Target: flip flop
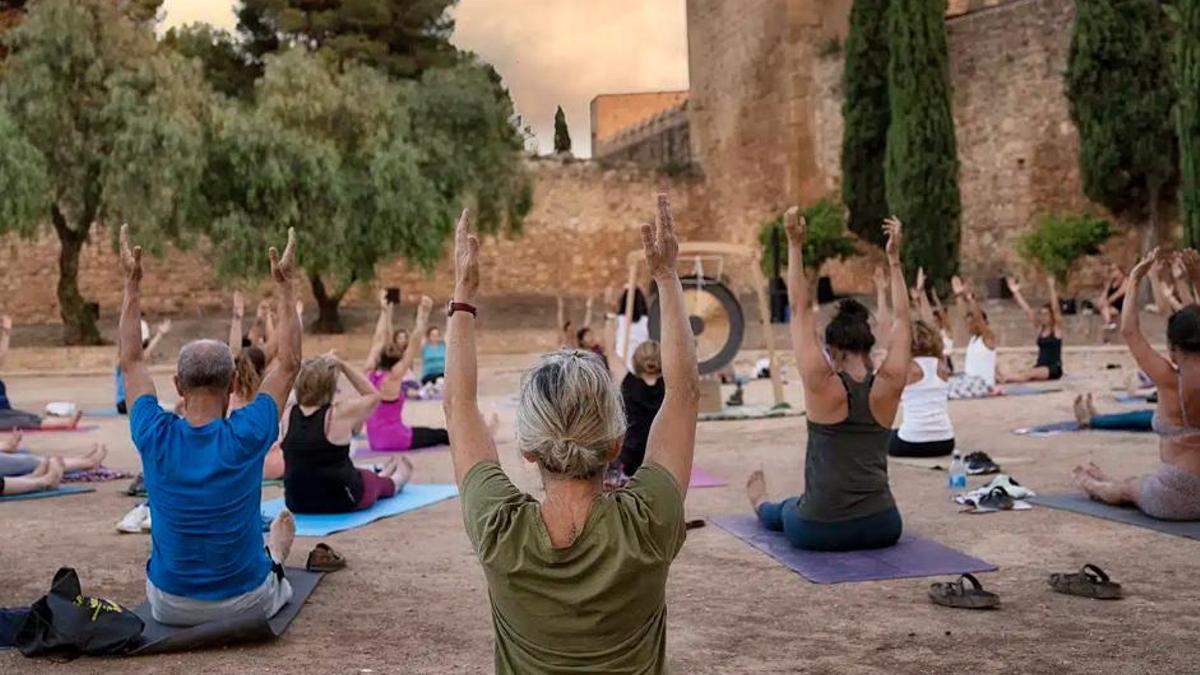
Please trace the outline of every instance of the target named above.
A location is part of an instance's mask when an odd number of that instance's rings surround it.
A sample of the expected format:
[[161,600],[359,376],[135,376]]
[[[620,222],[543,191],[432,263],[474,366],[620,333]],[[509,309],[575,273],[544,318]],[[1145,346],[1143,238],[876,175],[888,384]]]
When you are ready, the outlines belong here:
[[[974,575],[968,573],[961,576],[954,582],[939,582],[931,584],[928,593],[931,600],[936,604],[952,608],[973,609],[993,609],[999,607],[1000,597],[994,593],[983,590],[982,585]],[[964,582],[970,582],[969,588]]]
[[344,568],[347,564],[345,558],[339,554],[331,547],[324,543],[318,543],[309,554],[306,563],[306,570],[313,572],[333,572]]
[[1051,574],[1048,581],[1054,591],[1061,593],[1104,600],[1114,600],[1123,598],[1123,592],[1121,584],[1111,581],[1108,575],[1100,568],[1090,563],[1083,566],[1079,573],[1063,574]]
[[978,501],[978,507],[987,509],[1002,510],[1011,510],[1014,506],[1014,501],[1002,487],[996,487]]
[[697,519],[689,520],[685,522],[685,529],[688,530],[696,529],[705,527],[706,521],[702,519]]

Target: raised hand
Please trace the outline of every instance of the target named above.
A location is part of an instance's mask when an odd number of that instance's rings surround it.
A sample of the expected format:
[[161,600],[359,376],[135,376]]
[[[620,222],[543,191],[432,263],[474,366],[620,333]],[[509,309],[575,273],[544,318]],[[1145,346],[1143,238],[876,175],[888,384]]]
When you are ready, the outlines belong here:
[[389,305],[386,289],[379,292],[379,305],[381,309],[386,309]]
[[291,282],[294,278],[296,273],[296,237],[294,228],[289,228],[287,244],[281,257],[274,245],[268,251],[272,276],[278,283],[283,284]]
[[[470,211],[464,208],[456,225],[455,238],[455,275],[456,285],[453,299],[458,302],[473,303],[480,285],[479,265],[479,250],[480,244],[477,236],[470,232]],[[424,306],[428,298],[423,296],[420,304]],[[433,300],[428,300],[431,308]]]
[[902,234],[903,226],[900,220],[895,216],[891,216],[884,221],[883,229],[887,238],[886,251],[889,263],[894,265],[900,263],[900,256],[902,241]]
[[0,329],[7,333],[12,331],[13,326],[12,317],[6,314],[0,317]]
[[140,246],[136,246],[131,249],[129,244],[128,225],[124,223],[120,229],[119,237],[121,266],[126,278],[127,282],[138,284],[142,279],[143,274],[141,262],[142,250]]
[[169,319],[165,319],[157,325],[156,330],[159,336],[164,336],[169,333],[172,327],[171,319],[167,318]]
[[957,296],[963,295],[967,290],[966,284],[963,281],[959,276],[956,275],[951,278],[951,284],[952,292]]
[[1130,280],[1134,287],[1144,278],[1151,268],[1159,260],[1159,248],[1156,247],[1138,262],[1130,273]]
[[1007,286],[1010,291],[1014,296],[1019,295],[1021,288],[1020,284],[1015,277],[1007,276],[1005,280]]
[[919,267],[916,279],[915,289],[919,292],[924,290],[926,285],[926,278],[925,273],[923,267]]
[[788,209],[784,215],[784,222],[785,232],[790,245],[802,248],[806,238],[806,218],[800,212],[799,207],[793,206]]
[[433,304],[433,300],[428,296],[422,296],[419,302],[418,311],[427,317],[432,310]]
[[239,319],[244,316],[245,306],[245,302],[243,294],[239,291],[235,291],[233,295],[233,312],[235,317]]
[[641,230],[644,251],[648,267],[652,277],[657,278],[675,274],[679,247],[676,235],[668,195],[660,193],[657,198],[657,211],[654,225],[642,225]]

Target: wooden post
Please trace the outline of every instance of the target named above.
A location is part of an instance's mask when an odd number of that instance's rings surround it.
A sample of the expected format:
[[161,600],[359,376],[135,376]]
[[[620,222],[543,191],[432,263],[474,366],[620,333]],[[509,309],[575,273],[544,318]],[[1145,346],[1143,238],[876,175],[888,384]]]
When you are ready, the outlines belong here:
[[771,323],[769,302],[766,291],[767,281],[761,270],[761,251],[755,248],[750,261],[752,268],[751,275],[764,332],[764,337],[768,352],[770,379],[771,377],[775,406],[786,405],[775,341]]
[[625,308],[624,313],[626,321],[623,339],[625,354],[616,353],[615,357],[624,359],[627,364],[632,360],[630,345],[635,299],[636,285],[639,263],[636,255],[630,254],[629,259],[629,269]]

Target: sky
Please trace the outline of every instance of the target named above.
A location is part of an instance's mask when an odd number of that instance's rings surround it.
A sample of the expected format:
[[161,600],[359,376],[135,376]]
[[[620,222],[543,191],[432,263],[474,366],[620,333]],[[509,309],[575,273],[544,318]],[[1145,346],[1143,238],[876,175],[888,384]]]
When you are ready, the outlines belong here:
[[[549,153],[553,146],[553,121],[556,105],[564,106],[576,156],[590,156],[589,102],[596,94],[684,89],[688,87],[685,0],[462,0],[454,10],[457,26],[453,41],[459,48],[474,51],[497,68],[511,93],[524,125],[532,126],[540,151]],[[165,0],[165,27],[199,21],[232,30],[237,26],[232,3],[225,0]]]

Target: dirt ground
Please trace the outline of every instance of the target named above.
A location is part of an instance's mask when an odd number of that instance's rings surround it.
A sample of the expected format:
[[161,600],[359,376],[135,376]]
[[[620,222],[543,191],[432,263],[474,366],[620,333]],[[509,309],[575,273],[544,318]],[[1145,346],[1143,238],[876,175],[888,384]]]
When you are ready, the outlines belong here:
[[[1003,596],[1002,610],[977,614],[933,606],[924,595],[931,578],[824,586],[812,584],[713,525],[691,532],[668,583],[670,664],[675,673],[1135,673],[1200,672],[1200,589],[1194,581],[1200,542],[1045,508],[980,516],[959,515],[945,486],[945,473],[893,464],[890,476],[907,528],[994,563],[1001,571],[983,576],[983,583]],[[483,673],[492,671],[492,630],[485,583],[463,530],[457,499],[326,538],[351,561],[346,570],[327,576],[285,636],[273,644],[209,652],[117,660],[85,659],[64,665],[26,659],[14,651],[0,652],[0,672],[159,673]],[[120,494],[128,481],[98,484],[96,493],[2,504],[0,606],[26,605],[44,593],[57,567],[74,566],[87,592],[134,606],[143,599],[148,536],[116,534],[114,524],[136,501]],[[1069,491],[1072,466],[1091,460],[1119,475],[1146,472],[1157,464],[1157,442],[1151,435],[1078,433],[1045,438],[1018,437],[1009,432],[1016,427],[1068,418],[1073,392],[1095,389],[1102,409],[1125,410],[1108,396],[1109,382],[1100,374],[1063,383],[1068,391],[1049,395],[951,404],[961,448],[1032,461],[1009,468],[1020,482],[1044,494]],[[803,490],[804,419],[702,423],[695,464],[730,481],[729,487],[690,490],[686,504],[691,518],[749,511],[742,485],[750,470],[765,467],[773,497],[789,496]],[[482,404],[502,414],[502,464],[523,488],[538,493],[536,473],[519,459],[512,441],[512,402],[521,369],[532,362],[533,356],[482,359]],[[73,399],[86,408],[111,404],[111,378],[62,376],[7,379],[9,397],[20,407],[37,410],[50,400]],[[111,450],[108,466],[136,471],[140,467],[123,419],[88,420],[101,428],[91,433],[30,435],[25,444],[38,453],[82,454],[94,442],[106,442]],[[1087,561],[1101,565],[1126,586],[1128,599],[1110,604],[1052,593],[1046,584],[1047,574],[1076,570]],[[416,482],[452,482],[448,452],[415,454]],[[443,416],[437,403],[412,404],[413,422],[440,425]],[[299,539],[289,562],[300,565],[315,540]],[[769,388],[762,382],[752,385],[748,398],[763,401]],[[787,390],[793,403],[801,398],[795,382]],[[159,376],[160,392],[171,392],[167,376]],[[280,496],[279,488],[267,488],[263,498]]]

